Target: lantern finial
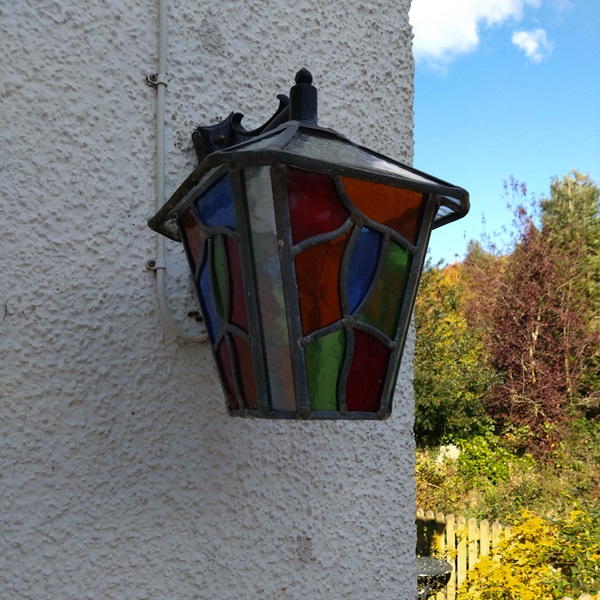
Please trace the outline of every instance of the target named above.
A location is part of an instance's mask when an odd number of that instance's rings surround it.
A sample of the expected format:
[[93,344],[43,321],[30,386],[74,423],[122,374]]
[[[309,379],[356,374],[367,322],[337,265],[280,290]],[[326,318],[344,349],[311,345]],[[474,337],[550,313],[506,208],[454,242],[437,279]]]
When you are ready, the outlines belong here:
[[312,84],[313,77],[311,73],[304,67],[296,73],[295,80],[296,84]]
[[290,89],[289,120],[298,121],[315,125],[317,124],[317,90],[312,84],[313,76],[305,67],[297,72],[295,79],[296,84]]

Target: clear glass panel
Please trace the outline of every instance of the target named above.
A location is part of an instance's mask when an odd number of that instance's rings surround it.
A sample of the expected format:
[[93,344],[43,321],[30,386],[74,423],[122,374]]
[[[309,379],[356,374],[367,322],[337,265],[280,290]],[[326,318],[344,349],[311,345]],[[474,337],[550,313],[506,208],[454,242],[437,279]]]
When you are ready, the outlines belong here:
[[284,150],[311,158],[349,167],[361,168],[392,175],[400,176],[404,178],[425,183],[436,183],[428,179],[412,172],[393,162],[372,154],[367,150],[356,146],[350,142],[339,139],[333,139],[323,136],[306,134],[306,131],[301,131],[285,146]]
[[335,184],[331,178],[324,175],[287,167],[288,192],[293,243],[296,244],[308,238],[337,229],[349,218],[349,213],[341,203]]
[[248,141],[231,147],[225,150],[225,152],[243,152],[259,150],[271,146],[278,147],[278,139],[280,136],[284,137],[287,135],[285,130],[274,133],[263,134],[259,139]]
[[310,400],[312,410],[334,411],[339,409],[337,400],[339,375],[343,364],[345,353],[345,334],[343,330],[338,331],[322,337],[312,342],[305,347],[305,358]]
[[271,185],[270,167],[246,169],[245,173],[248,208],[252,229],[251,233],[262,327],[264,337],[268,376],[273,410],[296,411],[294,384],[290,351],[290,344],[283,288],[273,196]]

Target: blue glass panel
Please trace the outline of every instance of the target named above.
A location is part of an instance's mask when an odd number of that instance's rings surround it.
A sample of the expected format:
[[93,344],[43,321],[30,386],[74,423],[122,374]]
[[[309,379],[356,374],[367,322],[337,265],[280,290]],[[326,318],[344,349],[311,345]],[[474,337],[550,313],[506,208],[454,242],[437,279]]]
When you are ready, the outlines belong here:
[[196,202],[196,207],[199,217],[207,226],[218,227],[227,227],[235,231],[235,217],[232,192],[228,176],[224,176],[212,185]]
[[348,274],[348,293],[350,310],[353,314],[371,287],[378,264],[382,245],[382,235],[374,231],[367,228],[363,228],[354,247],[352,255],[349,263]]
[[[211,273],[211,269],[213,249],[212,244],[209,248],[209,253],[205,253],[204,259],[200,269],[198,280],[198,293],[201,303],[207,331],[213,344],[219,331],[220,319],[214,305],[213,296],[214,298]],[[211,255],[209,260],[208,254]]]

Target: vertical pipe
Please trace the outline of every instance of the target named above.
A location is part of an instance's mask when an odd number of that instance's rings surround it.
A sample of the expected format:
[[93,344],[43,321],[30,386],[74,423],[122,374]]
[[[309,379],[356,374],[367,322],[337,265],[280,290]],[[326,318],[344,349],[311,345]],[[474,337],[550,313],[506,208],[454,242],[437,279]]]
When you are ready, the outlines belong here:
[[[157,163],[156,167],[157,181],[157,204],[159,209],[165,201],[165,113],[167,46],[167,7],[166,0],[158,0],[158,18],[159,22],[158,41],[158,72],[155,79],[157,98],[156,135],[156,145]],[[194,336],[180,328],[173,319],[167,303],[165,292],[166,266],[166,256],[165,237],[159,234],[157,238],[157,258],[155,262],[157,297],[160,309],[166,324],[173,333],[187,342],[201,342],[206,340],[206,335]]]

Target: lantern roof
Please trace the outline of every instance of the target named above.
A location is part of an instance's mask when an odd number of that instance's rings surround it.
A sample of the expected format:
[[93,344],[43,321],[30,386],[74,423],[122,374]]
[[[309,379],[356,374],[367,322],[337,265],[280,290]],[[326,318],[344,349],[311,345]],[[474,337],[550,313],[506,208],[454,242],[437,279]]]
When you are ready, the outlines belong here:
[[[433,224],[433,229],[465,216],[469,210],[469,194],[465,189],[451,184],[354,143],[335,131],[303,121],[288,121],[272,130],[221,150],[216,150],[207,155],[181,185],[163,207],[149,221],[149,226],[156,231],[176,241],[181,241],[176,222],[178,207],[187,201],[198,185],[226,168],[246,168],[256,166],[283,164],[302,169],[337,175],[352,176],[382,184],[401,187],[437,197],[439,206]],[[229,119],[237,117],[241,120],[241,115],[230,115]]]

